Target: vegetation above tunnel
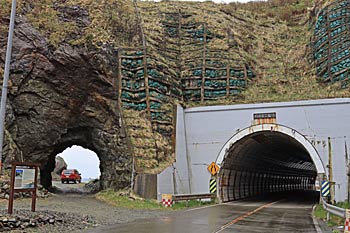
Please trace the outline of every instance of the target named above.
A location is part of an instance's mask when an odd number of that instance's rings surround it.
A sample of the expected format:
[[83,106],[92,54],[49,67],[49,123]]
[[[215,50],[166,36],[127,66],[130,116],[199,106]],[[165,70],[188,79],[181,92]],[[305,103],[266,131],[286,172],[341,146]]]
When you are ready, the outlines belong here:
[[[121,112],[122,121],[125,125],[132,153],[136,159],[136,171],[157,173],[162,170],[174,160],[175,131],[175,105],[180,104],[187,106],[284,101],[340,97],[349,97],[349,87],[342,82],[329,82],[316,76],[313,51],[313,29],[318,19],[317,16],[321,9],[332,2],[347,2],[349,1],[273,0],[262,2],[221,4],[192,2],[180,2],[166,1],[158,3],[122,0],[57,0],[27,1],[19,0],[17,13],[35,27],[47,40],[50,46],[48,53],[53,53],[63,46],[68,45],[75,49],[83,49],[96,52],[109,50],[111,70],[101,67],[111,83],[116,83],[114,91],[118,94],[118,108]],[[1,18],[0,34],[5,35],[8,21],[4,16],[9,15],[11,0],[1,0],[0,14]],[[1,65],[0,74],[4,72]]]

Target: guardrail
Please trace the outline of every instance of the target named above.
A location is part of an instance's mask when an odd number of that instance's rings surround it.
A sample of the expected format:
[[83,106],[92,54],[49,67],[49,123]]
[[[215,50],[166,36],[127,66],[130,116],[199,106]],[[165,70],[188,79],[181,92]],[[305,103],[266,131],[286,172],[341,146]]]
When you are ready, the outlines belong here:
[[211,198],[212,199],[216,198],[216,194],[207,193],[205,194],[173,194],[172,196],[172,200],[174,201],[176,201],[187,200],[185,201],[198,199],[200,200],[203,199],[207,199]]
[[346,218],[346,210],[342,208],[329,204],[325,201],[323,197],[321,197],[323,206],[324,209],[328,212],[343,218]]

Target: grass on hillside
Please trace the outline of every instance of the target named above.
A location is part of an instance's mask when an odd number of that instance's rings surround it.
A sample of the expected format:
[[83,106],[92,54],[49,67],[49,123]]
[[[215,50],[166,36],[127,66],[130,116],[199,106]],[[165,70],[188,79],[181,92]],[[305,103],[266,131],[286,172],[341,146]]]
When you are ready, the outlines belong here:
[[96,198],[110,205],[123,208],[134,209],[160,210],[178,210],[187,208],[191,208],[200,206],[214,204],[214,201],[208,202],[203,202],[195,200],[191,200],[187,202],[186,201],[180,202],[175,203],[171,208],[166,208],[160,203],[155,200],[148,200],[137,197],[129,198],[131,197],[127,196],[122,192],[118,192],[108,189],[110,190],[105,190],[100,192],[96,194]]

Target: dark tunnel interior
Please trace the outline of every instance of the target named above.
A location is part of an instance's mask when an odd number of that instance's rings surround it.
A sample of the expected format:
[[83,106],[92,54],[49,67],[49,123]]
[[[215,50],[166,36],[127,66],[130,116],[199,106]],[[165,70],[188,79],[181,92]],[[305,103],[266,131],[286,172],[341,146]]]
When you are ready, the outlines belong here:
[[219,175],[219,198],[224,202],[251,197],[257,197],[272,193],[278,193],[305,190],[314,190],[317,171],[315,166],[309,154],[303,146],[295,139],[283,133],[272,131],[260,131],[262,132],[253,133],[232,144],[226,152]]

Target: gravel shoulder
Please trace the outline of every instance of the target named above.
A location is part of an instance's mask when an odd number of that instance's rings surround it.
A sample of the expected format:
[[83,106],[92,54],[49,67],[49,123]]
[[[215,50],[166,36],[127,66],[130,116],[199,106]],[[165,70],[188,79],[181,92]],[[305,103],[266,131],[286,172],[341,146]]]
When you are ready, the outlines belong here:
[[[91,194],[77,194],[69,192],[65,192],[62,194],[54,194],[47,198],[38,198],[36,206],[36,214],[47,214],[56,216],[60,216],[64,220],[53,224],[46,224],[37,228],[26,229],[26,232],[73,232],[82,232],[89,229],[91,233],[91,228],[135,221],[139,219],[150,218],[157,218],[165,215],[174,214],[178,211],[162,210],[138,210],[128,209],[112,206],[98,200]],[[31,198],[27,198],[23,199],[16,199],[14,202],[14,213],[23,214],[30,214],[31,202]],[[7,211],[8,200],[1,200],[0,203],[1,213],[3,214]],[[73,183],[69,188],[79,188],[79,185],[75,186]]]

